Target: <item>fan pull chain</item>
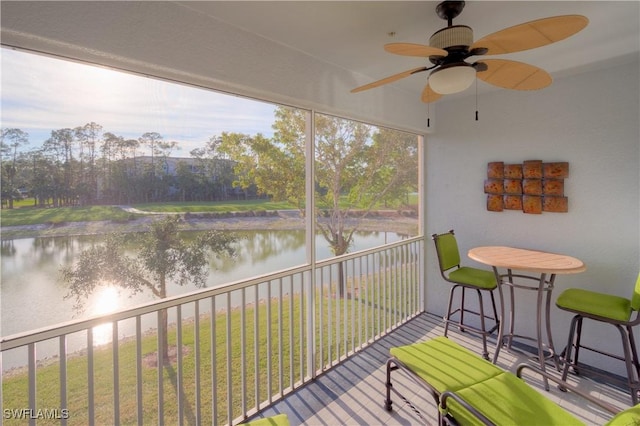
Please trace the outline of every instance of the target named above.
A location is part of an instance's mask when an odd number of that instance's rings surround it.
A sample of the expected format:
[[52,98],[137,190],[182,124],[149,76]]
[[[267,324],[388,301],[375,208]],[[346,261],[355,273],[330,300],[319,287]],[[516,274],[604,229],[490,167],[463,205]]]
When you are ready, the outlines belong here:
[[478,80],[476,77],[475,84],[475,104],[476,108],[475,115],[475,121],[478,121]]
[[427,105],[427,128],[430,128],[430,107],[428,102]]

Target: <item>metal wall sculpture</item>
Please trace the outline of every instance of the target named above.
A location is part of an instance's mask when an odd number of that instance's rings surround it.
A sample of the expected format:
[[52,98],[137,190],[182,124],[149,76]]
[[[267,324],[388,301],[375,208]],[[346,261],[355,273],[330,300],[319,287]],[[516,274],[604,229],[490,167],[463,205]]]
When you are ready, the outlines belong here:
[[543,212],[568,212],[568,198],[564,196],[564,179],[568,178],[569,170],[569,162],[556,162],[544,163],[540,160],[529,160],[519,164],[504,164],[504,162],[489,162],[487,170],[487,178],[484,183],[484,191],[487,195],[487,211],[519,210],[531,214],[539,214]]

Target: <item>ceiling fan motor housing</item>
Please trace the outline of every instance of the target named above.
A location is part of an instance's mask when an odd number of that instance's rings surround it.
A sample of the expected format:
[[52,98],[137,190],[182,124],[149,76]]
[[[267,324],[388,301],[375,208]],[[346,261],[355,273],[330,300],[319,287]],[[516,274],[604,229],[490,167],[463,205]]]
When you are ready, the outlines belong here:
[[447,50],[468,49],[473,43],[473,31],[470,27],[462,25],[457,25],[444,28],[434,33],[429,40],[429,46]]

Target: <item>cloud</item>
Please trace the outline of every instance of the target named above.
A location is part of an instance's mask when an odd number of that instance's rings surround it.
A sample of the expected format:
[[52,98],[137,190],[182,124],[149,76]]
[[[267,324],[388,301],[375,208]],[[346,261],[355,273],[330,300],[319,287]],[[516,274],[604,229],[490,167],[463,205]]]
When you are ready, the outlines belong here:
[[104,130],[126,138],[137,138],[147,132],[156,132],[161,134],[165,140],[178,142],[184,155],[210,138],[223,132],[239,132],[253,135],[259,133],[268,136],[272,136],[275,105],[201,89],[93,66],[2,48],[0,52],[1,58],[1,127],[6,128],[19,128],[29,133],[31,147],[37,147],[48,138],[52,130],[77,127],[92,122],[102,125]]

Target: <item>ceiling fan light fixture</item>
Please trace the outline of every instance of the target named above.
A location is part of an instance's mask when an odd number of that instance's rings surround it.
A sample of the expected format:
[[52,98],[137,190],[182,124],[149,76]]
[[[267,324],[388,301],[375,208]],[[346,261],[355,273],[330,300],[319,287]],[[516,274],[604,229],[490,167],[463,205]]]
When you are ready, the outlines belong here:
[[428,81],[429,85],[434,92],[444,95],[458,93],[463,91],[470,87],[476,78],[476,70],[469,64],[463,62],[459,63],[455,63],[443,66],[431,72]]

